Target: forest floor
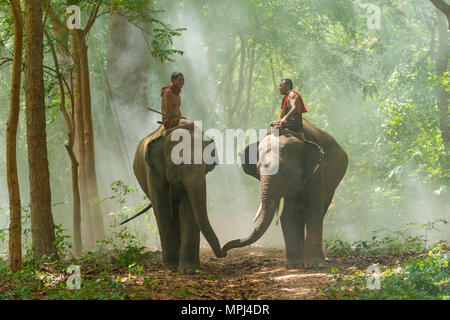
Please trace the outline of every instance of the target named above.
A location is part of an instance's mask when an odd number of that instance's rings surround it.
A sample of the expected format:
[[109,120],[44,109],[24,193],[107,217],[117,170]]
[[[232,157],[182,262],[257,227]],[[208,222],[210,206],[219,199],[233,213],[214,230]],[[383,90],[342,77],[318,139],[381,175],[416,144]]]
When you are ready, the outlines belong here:
[[[123,275],[132,296],[134,288],[143,282],[144,277],[151,277],[159,284],[152,289],[151,299],[185,299],[252,300],[256,299],[269,300],[292,300],[329,299],[322,288],[334,281],[331,271],[338,270],[340,274],[352,274],[357,270],[366,270],[368,266],[378,263],[385,266],[391,266],[414,255],[413,253],[404,253],[400,255],[384,257],[376,256],[344,256],[327,258],[326,266],[304,269],[295,269],[285,270],[285,249],[272,249],[252,247],[236,249],[229,252],[227,257],[223,259],[216,259],[211,250],[205,249],[201,250],[201,268],[197,275],[181,275],[175,272],[166,271],[161,272],[160,266],[153,264],[146,266],[146,272],[141,277],[127,278],[127,274]],[[144,295],[135,298],[148,298]]]
[[29,277],[21,279],[12,277],[0,279],[0,299],[138,299],[166,300],[175,299],[242,300],[252,300],[256,299],[273,300],[334,299],[337,297],[330,296],[324,288],[336,280],[337,273],[341,276],[350,275],[359,270],[365,272],[370,265],[377,264],[385,268],[390,268],[418,254],[410,252],[380,256],[374,255],[354,256],[349,254],[328,257],[325,265],[317,268],[285,270],[285,249],[271,249],[255,247],[232,249],[224,259],[216,259],[210,249],[201,249],[201,268],[193,275],[183,275],[163,267],[161,260],[161,252],[147,252],[138,263],[122,264],[95,259],[84,259],[80,261],[80,271],[82,286],[81,290],[67,290],[67,281],[70,275],[66,272],[67,264],[58,267],[50,265]]

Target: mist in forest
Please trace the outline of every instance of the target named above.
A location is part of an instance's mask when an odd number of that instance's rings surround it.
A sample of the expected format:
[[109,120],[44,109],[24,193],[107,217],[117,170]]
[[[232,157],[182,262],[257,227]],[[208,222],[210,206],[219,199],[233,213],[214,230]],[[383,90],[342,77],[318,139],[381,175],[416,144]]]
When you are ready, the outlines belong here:
[[[222,101],[217,100],[218,90],[223,80],[216,77],[214,62],[211,52],[217,44],[205,36],[211,31],[202,27],[202,16],[197,7],[185,3],[184,7],[167,8],[167,18],[173,25],[187,28],[181,37],[175,39],[174,46],[184,52],[184,56],[177,56],[174,62],[162,66],[157,64],[149,70],[149,105],[159,106],[159,89],[164,85],[168,85],[171,72],[180,71],[184,73],[185,83],[182,93],[182,113],[189,119],[203,121],[204,129],[214,127],[224,130],[225,109]],[[411,195],[405,205],[400,208],[388,206],[351,208],[354,214],[349,214],[349,209],[340,201],[344,197],[363,197],[369,199],[379,197],[388,187],[381,185],[356,195],[341,193],[342,186],[338,187],[333,204],[325,221],[325,239],[339,239],[353,241],[370,238],[376,230],[378,236],[406,229],[416,235],[425,233],[418,225],[447,217],[448,212],[430,188],[419,180],[410,178],[404,167],[403,172],[385,173],[394,177],[403,188],[403,197]],[[247,236],[253,229],[252,220],[259,205],[259,182],[246,175],[237,163],[236,165],[220,165],[207,176],[209,217],[222,243],[232,239]],[[328,83],[324,86],[343,92],[339,100],[331,102],[335,105],[328,109],[326,105],[319,111],[315,111],[313,103],[305,118],[320,128],[331,133],[350,155],[350,165],[347,175],[351,174],[354,151],[345,147],[350,143],[347,133],[349,122],[364,135],[365,126],[368,116],[379,116],[378,101],[364,102],[363,91],[352,92],[338,83]],[[127,154],[131,162],[136,142],[157,127],[156,121],[160,117],[141,109],[131,113],[122,113],[120,118],[123,132],[127,132],[126,137]],[[273,224],[265,235],[256,245],[283,247],[281,227]],[[374,71],[375,66],[362,64],[351,71],[368,80],[373,76],[382,77]],[[126,37],[132,42],[143,42],[141,31],[131,27]],[[386,53],[384,58],[394,63],[402,49],[398,48]],[[221,21],[217,21],[218,38],[227,37],[227,25],[220,25]],[[351,66],[352,58],[341,52],[332,52]],[[446,225],[438,227],[444,232],[430,232],[429,236],[441,237],[446,234]],[[246,11],[245,5],[234,2],[233,12]],[[249,23],[244,21],[241,27],[234,25],[233,29],[240,29],[245,33]],[[268,122],[258,121],[256,128],[268,128]],[[309,89],[308,78],[301,82],[301,88]],[[372,184],[370,180],[364,181],[364,172],[358,183]],[[321,112],[328,112],[328,120],[324,122]],[[309,69],[314,70],[314,60],[310,60]],[[125,57],[125,64],[134,60],[130,57]],[[277,96],[276,109],[282,96]],[[130,48],[130,56],[137,54]],[[418,224],[408,226],[405,224],[414,222]],[[281,72],[280,77],[290,76]],[[343,184],[350,183],[344,178]]]
[[[310,8],[307,14],[292,22],[286,21],[286,29],[292,30],[292,37],[277,33],[284,18],[276,15],[283,5],[273,9],[273,16],[264,20],[266,29],[273,29],[274,39],[263,38],[271,32],[254,25],[253,10],[247,1],[232,1],[227,5],[213,3],[216,7],[234,18],[211,21],[203,1],[183,1],[176,5],[164,7],[163,18],[175,27],[186,28],[180,37],[174,38],[173,46],[185,54],[172,56],[174,62],[162,63],[151,57],[142,30],[130,25],[119,34],[125,40],[115,60],[116,67],[105,71],[111,89],[118,97],[108,97],[104,76],[95,69],[91,79],[95,134],[96,161],[102,207],[107,224],[111,223],[117,212],[136,213],[136,206],[148,203],[134,177],[132,166],[135,150],[140,140],[159,127],[160,116],[147,110],[146,106],[160,108],[160,88],[170,84],[170,73],[177,71],[184,73],[185,85],[181,94],[181,110],[186,119],[203,121],[203,129],[214,128],[221,130],[243,128],[268,129],[270,121],[278,120],[281,96],[275,87],[282,78],[294,79],[294,89],[301,93],[308,108],[305,118],[319,128],[333,135],[349,155],[349,167],[324,221],[324,239],[354,241],[407,230],[415,235],[422,235],[427,231],[420,224],[449,218],[448,199],[448,181],[440,184],[431,178],[425,182],[417,173],[419,168],[433,177],[442,174],[432,171],[437,160],[429,156],[431,164],[425,164],[426,151],[406,160],[395,156],[396,152],[409,153],[385,131],[388,126],[415,135],[402,127],[396,127],[395,117],[398,109],[412,101],[406,92],[407,83],[396,82],[406,67],[395,65],[409,54],[421,64],[420,50],[425,51],[432,42],[419,49],[411,48],[429,36],[398,25],[394,13],[411,22],[415,4],[389,5],[397,9],[393,14],[382,11],[381,30],[367,30],[368,13],[359,0],[353,6],[352,17],[327,1],[316,11]],[[239,164],[230,165],[222,164],[207,175],[208,212],[211,223],[222,245],[230,240],[248,236],[255,226],[251,222],[259,206],[259,182],[244,173]],[[70,163],[64,149],[65,131],[62,115],[58,114],[50,124],[62,133],[50,135],[59,143],[49,143],[50,168],[54,219],[71,233],[71,200]],[[89,41],[91,65],[103,65],[111,51],[108,41],[109,17],[103,16],[94,26]],[[239,71],[241,42],[235,37],[236,33],[255,37],[248,41],[247,62],[256,51],[252,79],[250,66],[245,67],[240,112],[227,119],[229,93],[239,94]],[[150,249],[160,248],[155,219],[151,213],[147,217],[141,216],[126,225],[136,231]],[[0,161],[0,229],[8,227],[8,194],[6,186],[4,161]],[[291,27],[308,30],[305,26],[319,15],[341,21],[328,27],[318,23],[317,31],[327,35],[325,40],[308,31],[301,40]],[[255,245],[270,247],[284,247],[281,225],[272,224],[268,231]],[[18,148],[22,203],[28,203],[26,148]],[[350,28],[355,38],[352,50],[366,45],[370,53],[345,51],[335,38],[341,36],[343,43],[352,41],[342,36],[346,28]],[[382,37],[381,33],[406,35],[401,43],[385,43],[382,51],[369,45]],[[117,180],[136,189],[126,195],[124,203],[119,203],[110,185]],[[428,230],[428,240],[450,240],[450,226],[437,223],[438,230]],[[148,61],[144,78],[135,83],[128,79],[138,73],[140,61]],[[428,89],[425,81],[413,90],[422,90],[426,103],[433,101],[434,91]],[[284,47],[291,52],[306,52],[297,57],[298,61],[287,61],[283,53]],[[2,87],[8,88],[9,69],[0,69]],[[22,120],[19,130],[18,144],[25,142],[25,127]],[[139,95],[140,102],[122,97],[121,91]],[[349,86],[346,79],[368,84],[358,89]],[[2,105],[8,105],[8,91],[0,91]],[[273,53],[263,51],[266,42],[273,42]],[[391,148],[380,147],[383,138],[396,146]],[[420,5],[431,17],[435,14],[431,6]],[[387,109],[388,102],[397,97],[394,110]],[[5,129],[3,125],[0,130],[0,138],[4,141]],[[226,73],[231,65],[235,70],[229,78]],[[1,123],[6,123],[6,113],[1,113]],[[328,40],[327,50],[319,50]],[[308,55],[320,51],[322,56]],[[233,88],[227,91],[230,80]],[[202,246],[208,246],[202,237]]]

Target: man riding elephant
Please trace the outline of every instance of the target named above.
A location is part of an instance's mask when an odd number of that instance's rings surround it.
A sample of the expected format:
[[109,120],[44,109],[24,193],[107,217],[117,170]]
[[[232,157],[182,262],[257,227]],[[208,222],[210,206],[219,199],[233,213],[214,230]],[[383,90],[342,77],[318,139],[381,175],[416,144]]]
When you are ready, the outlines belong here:
[[161,104],[162,121],[165,129],[170,129],[176,127],[176,126],[188,129],[193,128],[194,126],[193,122],[190,121],[183,117],[182,117],[180,109],[181,101],[180,96],[181,90],[184,85],[184,75],[180,72],[174,72],[171,76],[171,84],[162,88],[161,91],[161,95],[162,99]]
[[284,79],[280,81],[279,90],[283,97],[281,104],[281,108],[280,121],[275,121],[271,122],[271,126],[275,127],[288,129],[295,132],[303,132],[302,117],[302,113],[306,113],[307,111],[305,104],[301,96],[297,91],[293,90],[293,85],[292,80],[288,79]]

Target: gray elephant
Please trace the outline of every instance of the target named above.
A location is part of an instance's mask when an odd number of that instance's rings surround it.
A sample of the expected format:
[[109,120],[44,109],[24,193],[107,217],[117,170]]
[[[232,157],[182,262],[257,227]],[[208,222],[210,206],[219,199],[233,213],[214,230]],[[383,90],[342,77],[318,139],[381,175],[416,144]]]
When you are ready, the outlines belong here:
[[[223,257],[223,255],[219,241],[208,220],[206,205],[206,174],[214,168],[215,164],[206,164],[203,160],[198,164],[175,164],[172,160],[172,151],[179,141],[172,141],[171,137],[179,130],[185,130],[191,139],[191,146],[194,146],[194,139],[202,139],[204,134],[199,130],[192,130],[180,129],[165,131],[163,126],[140,141],[136,151],[133,167],[135,175],[142,189],[150,200],[153,207],[160,235],[164,264],[172,269],[176,269],[181,273],[194,273],[200,264],[199,258],[200,236],[201,231],[217,257]],[[214,142],[201,142],[202,151]]]
[[[275,133],[270,134],[260,141],[258,148],[260,157],[257,164],[244,164],[243,168],[246,173],[260,180],[260,189],[261,205],[256,218],[258,222],[254,230],[248,238],[234,240],[226,243],[222,250],[224,254],[232,248],[247,246],[255,242],[263,236],[278,210],[277,218],[280,219],[286,248],[286,269],[299,268],[323,262],[324,258],[322,247],[323,220],[337,187],[345,175],[348,164],[347,154],[331,135],[315,127],[303,118],[304,139],[300,139],[292,133],[283,133],[283,129],[280,130],[278,155],[274,154],[274,148],[267,143],[268,139],[273,138]],[[277,174],[264,174],[264,164],[277,157],[279,164]],[[243,154],[248,160],[249,145]]]

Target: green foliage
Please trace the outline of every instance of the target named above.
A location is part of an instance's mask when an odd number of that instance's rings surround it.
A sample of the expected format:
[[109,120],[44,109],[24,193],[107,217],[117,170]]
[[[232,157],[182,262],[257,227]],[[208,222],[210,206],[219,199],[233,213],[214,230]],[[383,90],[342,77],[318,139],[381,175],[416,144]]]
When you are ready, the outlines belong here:
[[[381,29],[368,29],[367,24],[367,2],[344,0],[278,0],[269,2],[260,0],[183,0],[175,3],[135,0],[102,0],[98,19],[89,33],[90,67],[97,145],[112,143],[106,133],[102,139],[98,134],[100,127],[107,133],[117,128],[103,120],[111,105],[104,97],[105,92],[104,75],[107,68],[109,18],[111,14],[120,14],[141,31],[152,58],[148,82],[153,93],[174,69],[183,69],[189,86],[184,90],[183,104],[189,117],[203,120],[206,125],[216,128],[264,128],[279,116],[280,97],[277,87],[280,78],[290,77],[302,95],[310,111],[304,116],[315,125],[331,133],[349,154],[350,164],[345,178],[339,187],[325,221],[325,236],[338,240],[325,244],[332,255],[348,254],[362,256],[424,250],[439,237],[448,238],[448,225],[442,218],[448,216],[449,200],[449,155],[443,142],[440,124],[442,113],[437,106],[436,89],[449,90],[450,75],[436,76],[436,50],[439,41],[434,7],[428,1],[418,0],[407,1],[375,0],[370,2],[381,7]],[[52,200],[65,204],[55,209],[56,241],[61,258],[70,257],[71,244],[63,229],[71,225],[71,187],[69,179],[70,165],[64,147],[67,137],[65,128],[58,110],[60,100],[58,87],[53,72],[46,68],[45,83],[48,148],[52,183]],[[119,227],[118,223],[144,206],[127,207],[127,198],[136,191],[124,181],[116,180],[111,185],[114,195],[99,202],[114,200],[119,207],[106,218],[111,222],[109,238],[105,240],[101,251],[90,253],[82,258],[106,269],[114,267],[129,268],[135,273],[145,256],[144,243],[146,235],[131,227]],[[7,1],[2,0],[0,10],[0,103],[8,106],[10,91],[10,72],[13,38],[13,23]],[[239,216],[249,197],[258,193],[258,185],[243,178],[241,171],[235,176],[225,174],[219,192],[209,199],[212,209],[222,209],[223,186],[241,184],[229,195]],[[24,289],[15,288],[9,297],[32,297],[36,280],[32,274],[31,224],[28,207],[23,207],[23,240],[27,272],[10,279],[24,282]],[[27,203],[28,185],[24,99],[23,95],[18,137],[18,162],[23,203]],[[206,54],[187,60],[174,45],[175,38],[183,39],[193,32],[201,41],[195,45]],[[101,288],[109,288],[121,296],[120,285],[105,278],[98,282],[84,282],[84,293],[77,292],[79,298],[94,296],[101,299]],[[0,210],[0,242],[2,249],[7,248],[8,210]],[[84,28],[97,1],[73,0],[69,2],[81,7]],[[380,226],[398,228],[418,219],[408,227],[416,229],[414,235],[405,231],[386,234],[369,231]],[[56,14],[63,20],[66,14],[66,1],[52,1]],[[0,176],[0,197],[6,209],[7,190],[4,177]],[[141,128],[135,129],[134,124],[123,121],[127,126],[127,136],[141,135]],[[44,65],[52,67],[48,44],[45,39]],[[9,108],[0,108],[0,122],[5,125]],[[146,227],[156,233],[156,225],[149,222],[151,215],[145,215]],[[4,141],[6,128],[3,124],[0,128],[0,140]],[[0,161],[0,172],[6,172],[5,161]],[[180,16],[180,27],[170,24]],[[5,145],[0,142],[0,154],[5,154]],[[161,64],[152,60],[175,62],[170,64]],[[42,261],[54,269],[56,263]],[[47,18],[47,28],[51,32],[51,23]],[[131,109],[126,112],[133,115],[137,109]],[[129,56],[123,61],[134,63]],[[347,238],[360,239],[348,243]],[[199,29],[182,27],[188,24]],[[97,152],[97,161],[104,161]],[[51,36],[54,43],[61,40]],[[71,66],[62,66],[69,72]]]
[[450,300],[450,292],[449,253],[444,244],[440,243],[435,245],[431,251],[426,254],[412,258],[407,262],[401,265],[391,268],[381,269],[380,282],[380,289],[369,289],[367,286],[369,276],[362,271],[358,271],[351,275],[347,276],[340,276],[336,273],[332,273],[335,281],[331,284],[324,288],[325,293],[332,298],[342,299],[383,300],[424,300],[429,299]]
[[340,240],[329,241],[325,241],[325,247],[328,253],[333,256],[360,255],[386,255],[405,252],[406,251],[421,252],[425,250],[425,241],[420,237],[407,235],[406,237],[402,232],[399,236],[388,236],[378,239],[375,235],[369,240],[358,240],[352,243]]
[[[449,222],[444,219],[436,219],[430,222],[422,224],[415,222],[409,223],[401,230],[390,231],[382,230],[376,230],[371,232],[371,237],[367,240],[358,240],[351,243],[340,239],[331,240],[325,240],[325,248],[328,253],[333,256],[342,256],[351,255],[356,256],[379,255],[385,255],[398,254],[406,252],[425,252],[430,244],[430,234],[439,232],[439,225],[445,225]],[[419,229],[420,235],[413,235]]]
[[142,261],[143,259],[148,258],[151,253],[143,253],[146,247],[139,240],[135,232],[125,227],[120,227],[116,224],[112,224],[112,230],[108,238],[100,242],[101,247],[100,252],[104,252],[111,256],[113,263],[119,266],[127,266],[133,263]]
[[136,189],[129,185],[126,185],[123,181],[119,180],[115,181],[113,181],[110,186],[111,189],[114,193],[115,194],[107,199],[116,199],[117,202],[122,205],[125,203],[125,198],[128,194],[136,191]]
[[[141,276],[145,270],[141,262],[154,262],[153,252],[142,252],[146,248],[140,244],[134,236],[126,231],[122,231],[119,235],[122,247],[118,246],[114,238],[106,240],[103,247],[94,252],[89,252],[82,257],[77,259],[73,257],[57,260],[44,258],[38,262],[34,261],[31,256],[25,259],[22,270],[14,274],[10,272],[8,263],[0,259],[0,299],[35,299],[43,296],[47,299],[76,299],[130,299],[124,287],[118,280],[111,278],[113,270],[118,268],[130,276]],[[68,277],[67,268],[71,265],[80,266],[81,276],[81,289],[69,290],[66,282]],[[63,228],[56,226],[58,252],[61,256],[68,253],[72,246],[67,243],[67,237],[63,235]],[[147,280],[146,285],[153,287],[157,285],[159,280]]]
[[67,257],[72,255],[73,244],[68,240],[72,237],[64,233],[67,230],[64,230],[62,225],[60,223],[59,225],[55,225],[55,239],[54,243],[57,249],[58,255],[62,257]]
[[[184,51],[178,50],[173,48],[173,37],[180,37],[185,28],[175,28],[163,21],[160,17],[163,11],[156,8],[155,3],[151,1],[133,0],[101,0],[100,12],[99,15],[108,14],[117,14],[125,18],[131,23],[141,30],[147,44],[148,49],[153,57],[163,62],[170,61],[175,61],[171,58],[175,55],[182,55]],[[82,12],[85,17],[84,21],[88,21],[89,16],[97,2],[81,0],[73,0],[69,3],[80,6]],[[61,6],[59,10],[64,10],[65,6]]]

